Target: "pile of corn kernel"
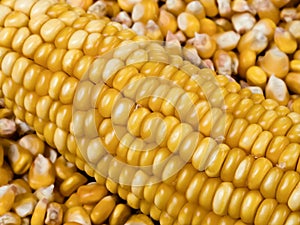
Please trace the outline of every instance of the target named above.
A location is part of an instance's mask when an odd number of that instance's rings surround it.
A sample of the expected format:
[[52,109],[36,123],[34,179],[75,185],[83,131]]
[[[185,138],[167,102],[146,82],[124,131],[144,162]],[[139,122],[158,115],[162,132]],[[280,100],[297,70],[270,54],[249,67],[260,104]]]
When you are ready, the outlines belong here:
[[154,225],[153,221],[148,217],[131,208],[122,200],[117,196],[109,193],[105,186],[96,183],[94,179],[90,177],[76,168],[75,164],[66,161],[58,152],[47,145],[36,136],[33,130],[24,123],[14,118],[11,111],[3,107],[2,101],[0,104],[0,225],[24,225],[28,224],[39,225],[47,224],[56,225],[62,224],[69,225],[109,224],[120,225],[132,225],[137,223],[143,225]]
[[[95,2],[91,0],[67,0],[66,2],[74,6],[79,6],[99,16],[107,16],[127,27],[132,28],[136,33],[147,36],[151,39],[171,41],[182,45],[189,53],[189,59],[197,64],[201,61],[219,74],[223,74],[239,81],[243,88],[247,88],[256,93],[262,93],[268,98],[276,100],[279,105],[287,106],[293,111],[300,113],[300,5],[297,0],[199,0],[195,1],[187,0],[167,0],[163,1],[147,0],[102,0]],[[33,130],[24,123],[15,119],[10,111],[0,101],[0,224],[63,224],[67,225],[86,224],[123,224],[130,225],[134,224],[145,225],[156,224],[149,217],[130,207],[118,197],[108,192],[105,186],[96,183],[94,179],[77,169],[75,165],[68,162],[53,149],[48,146],[35,135]]]
[[299,46],[300,38],[300,5],[298,0],[164,0],[100,0],[94,3],[90,0],[66,0],[72,5],[82,7],[91,13],[101,16],[106,16],[119,23],[134,30],[138,35],[145,35],[154,40],[179,42],[189,53],[189,59],[193,62],[203,61],[209,67],[218,73],[232,77],[240,82],[241,86],[249,88],[252,92],[265,94],[266,97],[276,100],[281,105],[287,106],[293,111],[300,112],[300,50]]

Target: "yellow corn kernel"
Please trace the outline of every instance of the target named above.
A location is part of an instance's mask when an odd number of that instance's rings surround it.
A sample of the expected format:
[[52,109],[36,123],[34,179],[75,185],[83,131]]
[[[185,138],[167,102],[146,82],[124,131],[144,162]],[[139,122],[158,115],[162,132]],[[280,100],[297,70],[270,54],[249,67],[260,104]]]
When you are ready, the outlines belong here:
[[103,223],[110,215],[115,207],[116,203],[116,200],[114,196],[107,196],[100,200],[94,208],[91,213],[91,219],[93,223]]
[[238,33],[241,34],[245,33],[252,29],[253,26],[255,25],[256,21],[255,17],[250,13],[246,12],[242,13],[233,15],[231,19],[234,30]]
[[186,3],[182,0],[166,0],[165,6],[167,10],[173,14],[173,15],[177,16],[184,11],[186,7]]
[[244,49],[248,49],[254,51],[258,54],[262,52],[267,46],[268,44],[268,40],[264,33],[262,31],[255,29],[253,29],[249,31],[242,36],[241,37],[239,42],[237,48],[239,52],[243,51]]
[[55,179],[55,172],[54,167],[51,161],[43,156],[44,155],[39,154],[35,159],[30,167],[29,171],[28,180],[30,187],[36,190],[37,189],[41,187],[45,187],[50,185],[54,183]]
[[238,73],[244,78],[246,77],[246,71],[247,71],[249,67],[254,66],[256,61],[256,55],[255,51],[249,50],[250,49],[245,49],[241,51],[240,50],[239,59]]
[[299,149],[300,146],[298,144],[292,143],[291,142],[281,154],[278,160],[278,163],[279,167],[285,170],[296,170],[297,160],[294,158],[296,157],[300,154]]
[[117,2],[120,8],[125,11],[127,12],[131,12],[133,7],[136,3],[140,2],[141,0],[128,1],[126,0],[118,0]]
[[203,185],[203,187],[200,192],[198,204],[202,207],[203,207],[202,209],[210,211],[212,210],[212,206],[213,201],[216,191],[221,184],[221,180],[218,178],[208,178]]
[[153,20],[149,20],[146,25],[146,31],[145,35],[151,39],[152,40],[163,40],[164,38],[160,28]]
[[297,185],[299,181],[300,177],[298,173],[295,171],[287,171],[283,176],[277,188],[276,194],[276,198],[279,203],[287,203],[291,194]]
[[150,20],[152,20],[156,21],[159,13],[159,10],[157,2],[153,0],[147,1],[149,0],[142,0],[133,6],[133,9],[131,15],[133,21],[135,22],[139,21],[140,22],[146,23]]
[[211,58],[213,55],[215,51],[217,46],[215,40],[210,37],[209,35],[205,34],[200,34],[196,33],[195,35],[195,39],[193,40],[193,44],[196,49],[198,53],[201,58]]
[[8,212],[12,208],[14,203],[15,197],[14,187],[11,185],[5,185],[0,187],[0,200],[1,198],[0,205],[0,215],[2,215]]
[[25,194],[20,194],[16,196],[13,207],[13,209],[16,213],[18,215],[22,218],[27,216],[32,215],[33,212],[37,203],[37,200],[35,196],[31,193],[23,193]]
[[216,42],[219,49],[223,49],[228,51],[233,49],[237,46],[240,39],[240,35],[237,33],[233,31],[228,31],[226,32],[218,33],[214,35],[214,38]]
[[244,188],[237,188],[233,191],[232,195],[228,208],[228,215],[236,219],[240,218],[240,214],[241,208],[242,203],[245,196],[248,191],[248,189]]
[[282,51],[288,54],[291,54],[295,52],[297,48],[297,42],[295,38],[293,37],[291,33],[283,28],[277,27],[275,30],[274,37],[274,41],[278,48]]
[[259,64],[262,69],[266,72],[268,76],[274,75],[277,77],[281,78],[285,78],[289,70],[289,60],[287,55],[279,49],[278,48],[274,48],[269,50],[268,50],[264,56],[259,60]]
[[230,182],[222,182],[218,187],[214,196],[213,202],[212,204],[212,208],[215,214],[216,213],[218,215],[226,215],[227,213],[229,202],[234,189],[234,187],[232,183]]
[[298,214],[295,212],[291,212],[288,217],[286,221],[287,224],[296,224],[300,222],[300,218]]
[[185,11],[191,13],[196,16],[199,20],[203,18],[205,18],[205,10],[203,6],[200,1],[190,1],[186,6]]
[[234,29],[232,24],[228,19],[222,18],[216,18],[218,19],[214,19],[216,20],[214,21],[217,26],[216,29],[217,29],[216,32],[221,32],[230,31]]
[[56,202],[52,202],[48,204],[47,209],[45,221],[45,224],[61,224],[63,220],[63,210],[62,205]]
[[213,61],[215,65],[217,73],[219,74],[226,75],[231,75],[232,73],[232,59],[228,52],[224,50],[220,49],[216,50],[213,57]]
[[24,136],[18,141],[19,145],[28,150],[34,155],[32,156],[36,156],[39,154],[43,154],[45,149],[45,145],[36,135],[32,134],[27,134],[29,135]]
[[177,24],[176,17],[174,15],[163,9],[160,9],[159,15],[157,23],[164,37],[165,36],[166,36],[168,32],[169,31],[173,33],[175,33],[177,29]]
[[127,222],[131,214],[131,211],[129,206],[125,204],[117,204],[110,216],[109,219],[109,224],[116,225],[117,225],[125,224],[126,220]]
[[199,18],[200,26],[200,33],[204,33],[211,36],[217,33],[217,24],[212,20],[208,18],[201,18],[200,20]]
[[190,37],[194,37],[194,34],[200,32],[200,23],[198,19],[192,14],[187,12],[183,12],[178,15],[177,20],[178,28],[185,33],[186,36],[192,38]]
[[264,224],[268,222],[271,217],[273,212],[277,205],[278,204],[275,199],[266,199],[262,201],[262,202],[257,210],[255,217],[254,223],[257,224]]
[[70,177],[76,172],[76,168],[74,164],[67,161],[66,160],[63,156],[60,156],[60,157],[56,159],[54,164],[56,173],[56,177],[57,175],[60,179],[64,180]]
[[285,78],[285,80],[286,84],[290,91],[291,91],[297,94],[300,94],[299,82],[300,74],[299,72],[289,72]]
[[289,198],[288,203],[289,208],[293,211],[299,210],[300,208],[300,206],[298,202],[297,201],[297,197],[299,196],[300,186],[298,183],[297,185],[291,194]]
[[44,224],[44,222],[46,214],[47,209],[48,201],[47,199],[42,199],[38,201],[33,212],[31,219],[31,223],[33,224],[40,225]]
[[300,60],[294,59],[290,61],[290,70],[294,72],[300,72]]
[[69,196],[78,188],[82,185],[87,182],[87,178],[81,174],[77,172],[75,172],[72,176],[63,181],[60,186],[60,190],[61,194],[65,196]]
[[20,216],[19,217],[16,213],[10,212],[8,212],[0,216],[0,221],[4,224],[8,224],[19,225],[23,224],[21,219]]
[[215,0],[200,0],[200,1],[203,6],[205,10],[206,16],[211,17],[213,17],[217,15],[218,14],[218,10],[217,3]]
[[74,7],[80,7],[84,9],[85,10],[86,10],[92,5],[93,1],[91,0],[66,0],[66,4],[67,3]]
[[231,1],[229,0],[217,0],[217,4],[219,13],[220,16],[224,18],[229,18],[231,17],[233,13],[231,7]]
[[94,183],[91,183],[86,185],[78,187],[77,193],[79,197],[79,202],[80,200],[81,204],[93,204],[99,201],[105,196],[108,194],[107,189],[102,185]]
[[246,76],[247,82],[251,85],[258,86],[262,88],[263,89],[265,88],[267,80],[267,75],[263,69],[257,66],[251,66],[247,69]]
[[299,27],[300,21],[298,20],[294,20],[292,21],[291,21],[287,23],[285,28],[290,32],[297,41],[299,41],[300,37]]
[[80,206],[75,206],[66,210],[66,211],[64,214],[63,220],[64,224],[69,223],[74,223],[92,225],[91,220],[88,214],[84,208]]
[[283,171],[283,170],[277,167],[272,167],[266,175],[262,182],[260,187],[260,191],[265,198],[270,198],[272,199],[276,197],[276,191],[282,177],[284,172]]
[[300,113],[300,98],[296,98],[298,99],[293,100],[290,107],[292,111],[297,112],[295,113]]
[[269,223],[279,223],[284,224],[287,218],[290,213],[290,209],[286,205],[282,204],[278,204],[276,208],[275,208],[271,217],[269,221]]
[[263,199],[259,191],[249,191],[245,196],[241,206],[241,219],[247,223],[253,223],[254,221],[256,212],[259,206]]
[[289,100],[289,95],[288,90],[284,81],[279,78],[278,78],[273,75],[272,75],[269,80],[265,89],[266,95],[266,97],[272,99],[276,100],[279,104],[283,105],[287,105]]
[[8,159],[12,168],[13,172],[16,174],[23,174],[27,172],[32,162],[33,158],[32,154],[27,150],[16,143],[14,143],[10,145],[7,153]]
[[268,0],[262,3],[260,1],[254,0],[252,4],[255,9],[256,10],[259,17],[261,19],[267,18],[270,19],[276,24],[279,22],[280,18],[280,12],[279,8],[275,7],[271,0]]

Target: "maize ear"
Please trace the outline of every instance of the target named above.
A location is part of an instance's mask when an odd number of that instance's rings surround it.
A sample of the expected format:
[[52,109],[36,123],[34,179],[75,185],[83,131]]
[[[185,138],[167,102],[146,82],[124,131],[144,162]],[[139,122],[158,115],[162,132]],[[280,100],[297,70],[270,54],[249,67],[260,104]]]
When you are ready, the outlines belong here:
[[[26,122],[35,129],[39,137],[55,148],[69,161],[92,176],[101,184],[105,184],[109,191],[122,197],[130,205],[164,224],[208,224],[215,220],[222,224],[265,224],[272,223],[281,224],[298,220],[300,207],[298,199],[300,175],[300,124],[288,109],[280,111],[275,101],[255,97],[248,89],[244,90],[236,83],[221,75],[215,75],[210,69],[196,67],[179,54],[173,54],[171,46],[147,41],[146,37],[138,36],[134,33],[105,18],[98,18],[79,9],[50,0],[36,1],[11,0],[0,2],[0,8],[5,8],[0,33],[0,48],[1,90],[7,107],[13,110],[16,117]],[[61,183],[60,190],[66,196],[70,196],[74,189],[87,181],[75,173]],[[94,222],[101,222],[100,213],[93,208],[92,213]],[[69,215],[76,213],[76,207],[68,210]],[[105,201],[114,203],[109,197]],[[205,8],[209,3],[202,1]],[[98,207],[105,203],[100,201]]]

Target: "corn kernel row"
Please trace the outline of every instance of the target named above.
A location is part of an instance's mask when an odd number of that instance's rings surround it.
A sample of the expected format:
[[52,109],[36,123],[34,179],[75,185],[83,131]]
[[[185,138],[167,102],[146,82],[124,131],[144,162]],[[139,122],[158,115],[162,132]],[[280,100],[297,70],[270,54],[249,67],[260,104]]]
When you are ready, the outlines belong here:
[[[300,94],[297,83],[299,79],[297,55],[299,35],[299,8],[295,1],[280,3],[269,0],[265,3],[257,1],[218,1],[214,0],[204,1],[186,1],[182,0],[154,1],[140,1],[118,1],[121,10],[113,19],[134,30],[140,35],[145,35],[156,40],[163,40],[172,34],[187,47],[196,50],[201,58],[211,60],[216,71],[221,74],[238,75],[252,85],[264,88],[272,74],[285,81],[284,88],[288,88],[290,92]],[[278,100],[283,106],[288,104],[287,98],[283,101],[274,94],[267,94],[273,99]],[[106,1],[100,1],[96,4],[107,6]],[[126,15],[126,21],[119,18],[119,14]],[[276,89],[272,87],[266,91],[276,93]],[[154,27],[155,32],[149,32],[148,27]],[[287,58],[295,58],[290,62]],[[97,10],[91,12],[97,14]],[[284,94],[289,93],[285,89]]]

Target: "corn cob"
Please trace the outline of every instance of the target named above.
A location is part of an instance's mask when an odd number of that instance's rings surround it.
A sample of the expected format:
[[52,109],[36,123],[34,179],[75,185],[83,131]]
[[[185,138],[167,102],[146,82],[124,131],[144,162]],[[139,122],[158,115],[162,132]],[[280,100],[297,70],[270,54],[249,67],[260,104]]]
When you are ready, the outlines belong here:
[[[258,98],[222,76],[215,76],[209,69],[200,69],[156,43],[134,42],[147,39],[137,36],[129,30],[123,30],[115,23],[111,23],[105,18],[99,19],[70,6],[49,1],[31,1],[25,6],[19,1],[4,1],[1,6],[7,14],[3,16],[3,24],[0,32],[1,58],[1,87],[7,106],[13,110],[16,116],[34,128],[39,136],[61,152],[68,160],[106,186],[113,193],[118,193],[130,205],[164,224],[200,224],[213,220],[230,224],[239,219],[245,223],[266,223],[276,220],[280,214],[282,223],[299,219],[298,213],[300,208],[297,198],[299,194],[299,131],[300,125],[298,120],[291,116],[289,110],[281,110],[274,101]],[[158,77],[172,82],[162,82]]]

